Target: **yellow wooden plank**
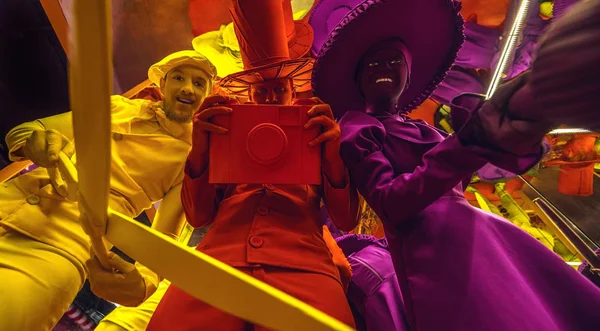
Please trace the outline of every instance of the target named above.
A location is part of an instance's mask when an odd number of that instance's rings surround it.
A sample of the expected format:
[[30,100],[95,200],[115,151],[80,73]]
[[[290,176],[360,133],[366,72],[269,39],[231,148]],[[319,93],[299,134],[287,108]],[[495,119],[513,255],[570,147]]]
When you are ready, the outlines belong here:
[[142,91],[142,90],[150,85],[151,85],[151,83],[149,79],[146,79],[146,80],[142,82],[123,94],[124,97],[129,98],[130,98]]
[[15,162],[11,163],[2,169],[0,171],[0,184],[3,183],[17,175],[20,172],[32,164],[30,161],[18,161],[20,162]]
[[69,40],[68,36],[69,26],[60,3],[60,0],[39,0],[42,6],[60,43],[65,51],[66,53],[68,48]]
[[74,130],[75,145],[77,157],[77,166],[79,174],[79,191],[86,203],[96,232],[103,234],[105,230],[106,211],[108,206],[108,199],[110,171],[111,150],[110,131],[111,133],[110,98],[112,90],[112,52],[110,16],[111,18],[110,1],[102,0],[76,0],[73,5],[73,21],[74,25],[71,29],[70,75],[70,91]]
[[81,221],[91,238],[94,250],[103,265],[108,266],[106,251],[101,239],[105,232],[106,226],[110,177],[111,143],[110,139],[111,125],[110,108],[110,96],[112,92],[112,76],[111,9],[111,1],[101,0],[75,0],[72,7],[72,25],[70,31],[69,57],[70,61],[69,80],[70,98],[73,118],[75,146],[77,157],[79,201],[80,210],[85,209],[88,216]]

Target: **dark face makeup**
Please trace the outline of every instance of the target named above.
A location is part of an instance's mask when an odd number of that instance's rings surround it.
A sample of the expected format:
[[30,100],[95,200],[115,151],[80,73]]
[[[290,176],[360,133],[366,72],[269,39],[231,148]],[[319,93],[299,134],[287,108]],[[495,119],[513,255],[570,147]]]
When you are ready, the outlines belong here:
[[270,80],[259,83],[251,84],[249,92],[249,99],[253,102],[259,104],[270,104],[287,105],[291,104],[294,97],[294,92],[291,78],[279,78],[281,79]]
[[396,41],[390,40],[376,45],[369,49],[359,65],[358,72],[358,82],[360,86],[367,104],[379,104],[383,101],[391,101],[391,105],[395,104],[406,87],[408,82],[409,74],[409,67],[402,50],[395,46]]

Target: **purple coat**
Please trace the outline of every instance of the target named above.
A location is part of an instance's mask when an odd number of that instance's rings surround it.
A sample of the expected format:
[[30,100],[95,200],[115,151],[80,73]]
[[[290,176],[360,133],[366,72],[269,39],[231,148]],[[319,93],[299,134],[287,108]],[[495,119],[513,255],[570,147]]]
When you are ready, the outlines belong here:
[[378,239],[369,235],[349,234],[336,238],[337,243],[347,257],[353,272],[352,279],[348,289],[347,296],[349,302],[354,311],[354,316],[358,330],[379,331],[409,331],[405,318],[405,312],[399,285],[389,251],[386,239]]
[[[592,281],[596,286],[600,287],[600,275],[597,273],[591,270],[591,266],[587,261],[583,261],[581,265],[579,266],[578,271],[579,272],[584,276]],[[596,250],[595,253],[600,256],[600,250]]]
[[538,161],[542,154],[521,157],[472,145],[463,145],[454,134],[449,136],[422,121],[414,121],[400,114],[374,117],[363,112],[349,111],[341,120],[341,154],[350,173],[351,181],[382,220],[405,306],[408,322],[412,330],[425,331],[468,331],[475,330],[498,331],[563,331],[600,330],[600,290],[536,240],[508,221],[471,206],[463,196],[462,181],[488,162],[512,172],[522,173]]
[[405,316],[405,311],[399,286],[386,239],[378,239],[372,235],[354,234],[345,234],[335,226],[328,216],[326,208],[322,207],[321,212],[323,224],[327,226],[338,245],[342,250],[352,268],[352,276],[347,293],[347,298],[352,309],[357,329],[361,331],[365,330],[372,331],[409,331]]

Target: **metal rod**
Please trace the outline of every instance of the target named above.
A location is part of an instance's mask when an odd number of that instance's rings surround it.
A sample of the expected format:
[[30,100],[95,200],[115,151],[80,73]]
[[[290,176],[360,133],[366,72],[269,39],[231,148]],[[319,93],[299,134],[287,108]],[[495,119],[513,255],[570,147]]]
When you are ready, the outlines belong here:
[[512,55],[518,38],[522,31],[522,28],[526,20],[529,6],[529,0],[522,0],[520,4],[512,26],[507,36],[506,42],[491,80],[490,85],[486,93],[486,99],[491,98],[499,84],[506,69],[508,62]]
[[594,132],[586,129],[576,128],[566,128],[564,129],[557,129],[553,130],[548,133],[550,135],[555,135],[570,134],[586,133],[590,133]]
[[561,212],[538,190],[530,183],[521,176],[518,176],[539,196],[531,201],[542,211],[549,220],[553,222],[561,233],[579,253],[582,256],[586,259],[593,269],[597,269],[600,268],[600,257],[595,252],[594,248],[591,247],[592,245],[597,247],[593,241],[572,223],[572,221]]
[[591,244],[597,248],[599,248],[596,243],[586,235],[571,221],[569,217],[564,214],[538,190],[528,181],[519,174],[519,178],[525,182],[539,197],[540,199],[544,201],[551,210],[559,217],[563,220],[565,220],[570,224],[567,224],[573,231],[578,233],[578,234],[583,236],[589,244]]
[[[574,232],[570,229],[566,222],[556,215],[548,206],[542,199],[537,198],[533,200],[533,201],[548,218],[556,224],[559,229],[563,234],[571,243],[577,250],[588,262],[595,270],[600,266],[600,257]],[[555,221],[558,219],[559,221]]]

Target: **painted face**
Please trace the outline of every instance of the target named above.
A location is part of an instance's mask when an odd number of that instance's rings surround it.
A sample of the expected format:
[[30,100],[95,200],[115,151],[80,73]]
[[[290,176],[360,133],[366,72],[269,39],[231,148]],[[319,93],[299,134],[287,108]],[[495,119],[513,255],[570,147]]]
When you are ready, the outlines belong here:
[[294,97],[294,92],[291,78],[286,77],[254,84],[250,85],[249,96],[250,101],[260,104],[270,104],[287,105],[291,104]]
[[407,85],[408,80],[409,68],[404,56],[403,52],[394,46],[394,41],[384,42],[373,47],[367,51],[360,64],[358,70],[359,83],[366,101],[378,100],[383,98],[392,100],[396,102],[404,90]]
[[183,123],[190,122],[194,113],[198,110],[201,104],[208,93],[210,78],[206,73],[198,68],[191,66],[181,66],[170,70],[162,82],[161,87],[164,97],[163,105],[166,116],[171,120]]

